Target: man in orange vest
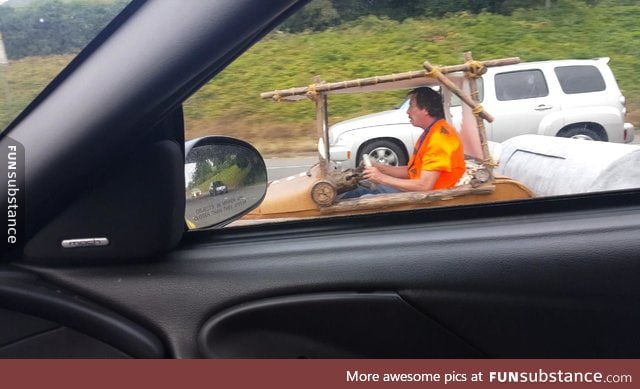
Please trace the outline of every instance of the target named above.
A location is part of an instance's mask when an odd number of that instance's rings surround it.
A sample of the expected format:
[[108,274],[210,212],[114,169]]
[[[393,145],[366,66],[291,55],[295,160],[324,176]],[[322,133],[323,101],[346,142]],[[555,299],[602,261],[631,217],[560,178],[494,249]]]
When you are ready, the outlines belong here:
[[407,166],[394,166],[379,164],[364,168],[364,178],[375,185],[361,186],[342,195],[341,199],[352,198],[370,194],[405,192],[422,192],[453,187],[465,172],[465,164],[462,143],[456,130],[444,120],[444,112],[441,95],[432,89],[427,87],[413,89],[409,94],[410,98],[410,105],[407,112],[412,125],[422,128],[423,133],[415,144],[414,151]]

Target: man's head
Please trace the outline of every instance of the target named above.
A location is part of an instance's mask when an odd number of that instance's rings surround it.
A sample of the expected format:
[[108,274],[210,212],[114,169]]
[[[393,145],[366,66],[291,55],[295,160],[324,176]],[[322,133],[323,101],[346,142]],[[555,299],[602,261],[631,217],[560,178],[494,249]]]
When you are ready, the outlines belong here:
[[421,87],[413,90],[408,94],[410,97],[410,105],[407,113],[411,121],[412,125],[423,128],[425,128],[431,124],[435,118],[444,118],[444,111],[441,94],[428,87]]

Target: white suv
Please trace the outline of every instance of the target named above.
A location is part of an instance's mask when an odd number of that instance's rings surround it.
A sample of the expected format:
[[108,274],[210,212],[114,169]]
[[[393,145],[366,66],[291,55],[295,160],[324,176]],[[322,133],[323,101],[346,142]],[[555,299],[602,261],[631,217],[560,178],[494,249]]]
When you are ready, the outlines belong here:
[[[560,60],[533,62],[487,68],[487,72],[478,81],[479,96],[482,106],[496,119],[491,123],[485,123],[488,140],[499,142],[523,134],[534,134],[624,143],[632,142],[634,135],[633,125],[624,122],[625,100],[608,65],[609,57],[586,60]],[[379,161],[395,165],[404,165],[413,151],[413,147],[422,130],[411,125],[406,114],[408,99],[398,108],[337,123],[330,128],[330,158],[346,168],[356,167],[364,153]],[[452,124],[460,129],[461,109],[459,102],[452,101],[451,112]]]

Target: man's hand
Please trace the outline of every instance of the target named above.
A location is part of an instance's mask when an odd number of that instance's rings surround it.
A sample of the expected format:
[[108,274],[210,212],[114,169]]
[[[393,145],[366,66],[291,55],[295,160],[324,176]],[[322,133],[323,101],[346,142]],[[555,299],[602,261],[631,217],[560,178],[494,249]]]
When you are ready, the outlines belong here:
[[[422,170],[420,178],[416,179],[402,178],[395,177],[389,174],[383,173],[381,168],[374,166],[366,168],[363,173],[364,178],[371,182],[371,183],[384,185],[393,187],[401,191],[424,192],[432,190],[440,175],[440,171],[432,171]],[[392,168],[392,172],[398,171],[399,167],[385,167],[386,168]]]
[[373,167],[368,167],[364,169],[363,175],[365,179],[369,180],[370,182],[380,184],[384,184],[384,180],[388,177],[380,171],[377,166],[371,166]]

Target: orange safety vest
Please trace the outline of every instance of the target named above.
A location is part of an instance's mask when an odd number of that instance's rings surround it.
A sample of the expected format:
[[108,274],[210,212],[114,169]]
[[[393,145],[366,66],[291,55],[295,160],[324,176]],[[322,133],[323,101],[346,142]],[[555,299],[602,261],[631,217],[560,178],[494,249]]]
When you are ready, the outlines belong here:
[[433,189],[440,189],[453,187],[463,175],[465,171],[465,165],[464,154],[462,144],[457,132],[452,126],[443,119],[441,119],[432,124],[425,137],[421,136],[414,148],[414,152],[408,164],[408,173],[410,179],[418,179],[423,170],[434,171],[440,171],[441,173],[435,184]]

